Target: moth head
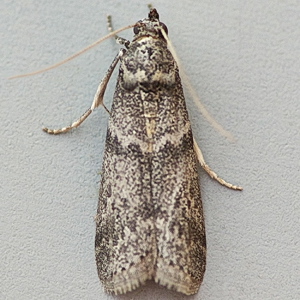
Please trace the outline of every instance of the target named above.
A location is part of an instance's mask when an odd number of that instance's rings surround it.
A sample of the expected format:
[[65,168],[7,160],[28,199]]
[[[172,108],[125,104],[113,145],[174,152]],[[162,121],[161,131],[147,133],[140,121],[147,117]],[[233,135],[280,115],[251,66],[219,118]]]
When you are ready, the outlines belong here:
[[151,9],[148,15],[148,18],[146,18],[137,22],[135,27],[133,28],[134,36],[134,40],[144,37],[163,38],[162,31],[163,30],[167,34],[168,34],[168,30],[167,26],[163,23],[159,21],[159,15],[156,9],[154,8],[152,9]]

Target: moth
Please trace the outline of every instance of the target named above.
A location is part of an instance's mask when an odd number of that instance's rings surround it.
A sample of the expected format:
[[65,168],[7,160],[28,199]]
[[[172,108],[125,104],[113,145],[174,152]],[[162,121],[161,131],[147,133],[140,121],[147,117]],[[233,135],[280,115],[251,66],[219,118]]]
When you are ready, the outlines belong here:
[[[119,43],[125,46],[116,56],[99,86],[91,107],[76,121],[71,125],[60,129],[42,129],[50,134],[64,133],[80,125],[98,106],[103,105],[110,115],[107,133],[97,214],[95,218],[96,226],[95,249],[98,274],[106,292],[114,294],[122,294],[133,290],[148,280],[152,280],[170,289],[189,295],[197,293],[204,276],[206,265],[206,242],[204,218],[199,185],[198,162],[207,171],[210,176],[229,188],[241,190],[242,188],[226,182],[215,174],[204,161],[202,154],[193,137],[177,64],[169,48],[168,31],[166,25],[159,21],[159,15],[156,9],[151,9],[147,18],[137,22],[134,26],[134,36],[132,42],[118,37]],[[103,104],[104,92],[117,63],[120,63],[118,79],[110,112]]]
[[176,64],[161,33],[161,27],[167,33],[166,26],[160,22],[157,11],[151,9],[148,19],[144,19],[134,29],[135,36],[120,60],[119,76],[114,96],[107,133],[96,223],[96,258],[99,276],[106,290],[115,294],[124,293],[151,279],[162,285],[186,294],[193,294],[197,291],[202,281],[205,269],[206,246],[204,222],[197,168],[197,160],[193,146],[193,138],[178,71]]

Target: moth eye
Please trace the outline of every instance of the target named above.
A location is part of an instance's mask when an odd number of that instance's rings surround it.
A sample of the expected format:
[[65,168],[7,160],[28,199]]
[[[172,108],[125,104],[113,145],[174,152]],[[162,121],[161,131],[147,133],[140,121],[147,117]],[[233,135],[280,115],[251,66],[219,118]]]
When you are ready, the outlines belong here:
[[168,36],[168,29],[166,25],[164,23],[160,22],[160,25],[166,33]]
[[139,33],[140,31],[140,26],[138,26],[142,24],[142,20],[140,20],[135,24],[138,25],[133,28],[133,31],[135,35]]

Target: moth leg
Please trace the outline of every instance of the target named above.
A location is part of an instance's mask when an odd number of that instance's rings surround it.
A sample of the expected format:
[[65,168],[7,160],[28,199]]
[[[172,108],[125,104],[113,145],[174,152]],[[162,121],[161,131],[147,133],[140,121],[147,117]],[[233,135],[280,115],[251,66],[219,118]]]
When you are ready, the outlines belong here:
[[107,112],[109,113],[108,109],[104,106],[103,99],[104,95],[107,85],[116,65],[121,57],[125,54],[126,50],[125,49],[121,49],[118,54],[114,59],[106,73],[104,78],[102,80],[99,85],[92,104],[90,108],[77,120],[74,122],[69,126],[59,129],[55,129],[43,128],[43,132],[44,131],[49,134],[58,134],[65,133],[69,131],[74,128],[78,127],[92,112],[93,110],[101,105],[103,105]]
[[[117,43],[121,45],[124,45],[128,50],[130,43],[130,41],[121,37],[120,37],[117,35],[114,36],[114,37]],[[107,15],[107,22],[108,30],[111,34],[114,30],[113,29],[112,21],[112,19],[111,15]]]
[[221,178],[207,165],[205,161],[202,153],[194,138],[193,137],[194,148],[196,155],[201,166],[208,174],[209,176],[217,181],[222,185],[234,190],[243,190],[243,188],[232,184],[227,182]]

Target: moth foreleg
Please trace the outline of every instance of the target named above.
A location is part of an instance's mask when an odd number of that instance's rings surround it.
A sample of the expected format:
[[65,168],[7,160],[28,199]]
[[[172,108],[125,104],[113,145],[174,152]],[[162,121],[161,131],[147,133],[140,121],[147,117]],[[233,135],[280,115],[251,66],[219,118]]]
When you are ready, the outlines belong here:
[[194,148],[196,155],[201,166],[208,174],[210,177],[217,181],[222,185],[227,187],[231,189],[238,190],[243,190],[243,188],[239,186],[234,185],[225,181],[225,180],[221,178],[207,165],[205,161],[202,153],[194,138],[193,137]]
[[76,128],[91,114],[93,110],[101,105],[103,105],[105,109],[109,112],[108,110],[103,103],[103,99],[104,95],[107,85],[116,65],[121,57],[123,56],[126,51],[125,49],[121,49],[118,54],[113,61],[99,85],[92,104],[90,108],[78,119],[68,126],[60,129],[55,129],[43,128],[43,132],[44,131],[49,134],[58,134],[65,133],[69,131],[74,128]]
[[[124,45],[128,50],[130,43],[130,41],[124,38],[117,36],[119,35],[114,35],[114,37],[117,43],[121,45]],[[111,33],[115,30],[113,30],[112,19],[111,15],[107,15],[107,24],[109,33]]]

